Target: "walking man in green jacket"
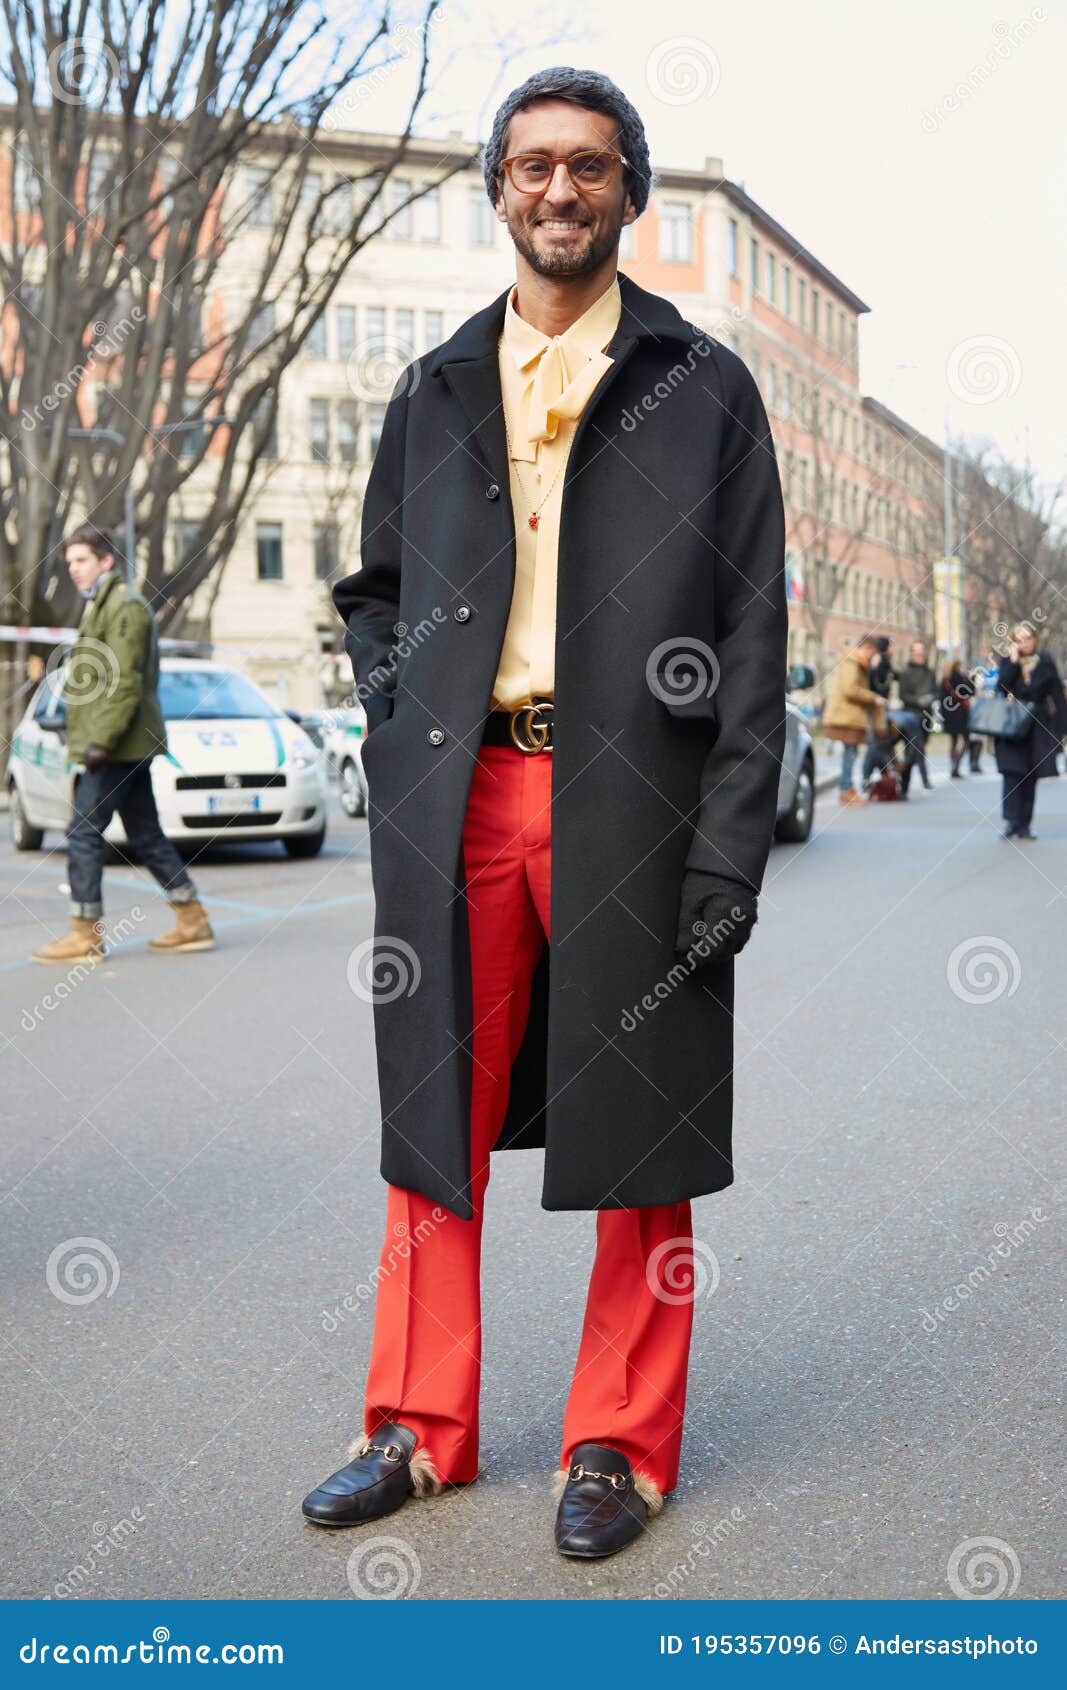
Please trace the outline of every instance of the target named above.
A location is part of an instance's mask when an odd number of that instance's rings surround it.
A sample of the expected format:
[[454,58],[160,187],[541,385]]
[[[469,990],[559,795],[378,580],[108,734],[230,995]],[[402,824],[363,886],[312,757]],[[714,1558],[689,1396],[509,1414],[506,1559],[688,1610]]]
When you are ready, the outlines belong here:
[[106,953],[103,924],[102,877],[105,854],[104,832],[117,809],[132,851],[164,889],[178,921],[171,931],[151,942],[150,949],[169,953],[204,950],[215,946],[214,935],[191,878],[177,850],[161,831],[151,780],[151,759],[168,748],[158,693],[159,663],[155,622],[147,601],[118,574],[114,544],[108,534],[87,524],[73,532],[63,546],[71,580],[88,602],[71,653],[65,686],[68,763],[75,769],[72,819],[68,834],[68,872],[72,901],[72,925],[68,934],[32,953],[35,961],[61,963],[98,959]]

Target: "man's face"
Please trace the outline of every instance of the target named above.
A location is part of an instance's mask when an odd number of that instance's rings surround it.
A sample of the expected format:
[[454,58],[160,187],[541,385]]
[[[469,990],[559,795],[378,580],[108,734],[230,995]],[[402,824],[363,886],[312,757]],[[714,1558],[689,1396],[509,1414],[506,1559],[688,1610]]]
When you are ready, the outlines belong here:
[[[518,193],[503,172],[496,210],[499,220],[506,224],[515,246],[532,270],[545,277],[574,278],[593,273],[618,247],[622,227],[634,221],[636,213],[625,186],[623,167],[617,164],[607,187],[594,193],[576,189],[563,162],[555,165],[549,186],[542,195]],[[504,156],[535,152],[562,159],[580,151],[622,151],[613,119],[562,100],[544,99],[512,118]]]
[[101,558],[87,544],[77,543],[67,547],[66,558],[68,570],[73,583],[79,592],[86,593],[90,591],[101,576],[113,567],[115,560],[113,554],[107,554]]
[[911,651],[911,661],[916,664],[925,664],[926,658],[926,648],[923,642],[917,641],[912,644]]

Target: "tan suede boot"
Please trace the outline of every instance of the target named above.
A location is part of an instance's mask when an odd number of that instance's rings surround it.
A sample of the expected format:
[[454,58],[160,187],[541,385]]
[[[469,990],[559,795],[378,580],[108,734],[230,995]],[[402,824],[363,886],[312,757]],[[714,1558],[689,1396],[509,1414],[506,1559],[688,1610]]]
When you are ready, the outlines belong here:
[[170,903],[177,919],[176,926],[160,937],[150,941],[149,950],[159,953],[175,953],[207,950],[215,946],[216,940],[205,910],[198,900]]
[[74,915],[72,919],[70,929],[66,935],[41,947],[32,954],[32,960],[44,963],[69,963],[79,961],[95,962],[107,956],[103,922]]

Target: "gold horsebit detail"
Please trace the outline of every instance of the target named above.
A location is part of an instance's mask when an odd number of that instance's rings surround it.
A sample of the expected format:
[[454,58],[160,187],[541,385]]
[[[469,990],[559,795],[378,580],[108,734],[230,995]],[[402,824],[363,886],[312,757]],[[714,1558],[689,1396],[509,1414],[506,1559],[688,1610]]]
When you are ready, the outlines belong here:
[[544,714],[553,710],[553,701],[546,699],[538,699],[520,705],[510,716],[510,730],[512,739],[517,748],[528,754],[541,752],[546,748],[551,724]]
[[608,1474],[597,1472],[587,1469],[580,1463],[574,1463],[568,1476],[571,1481],[578,1481],[585,1477],[599,1478],[609,1481],[616,1490],[626,1489],[627,1479],[625,1474],[618,1472]]
[[369,1441],[363,1444],[359,1452],[360,1458],[372,1451],[381,1452],[390,1462],[399,1463],[403,1458],[403,1450],[397,1445],[392,1443],[382,1446]]

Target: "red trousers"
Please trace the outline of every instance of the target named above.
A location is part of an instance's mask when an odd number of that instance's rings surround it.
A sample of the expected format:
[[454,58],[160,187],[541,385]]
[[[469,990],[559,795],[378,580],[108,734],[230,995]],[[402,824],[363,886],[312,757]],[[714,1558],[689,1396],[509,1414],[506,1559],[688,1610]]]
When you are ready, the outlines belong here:
[[[551,753],[527,754],[509,747],[482,747],[473,778],[463,836],[471,950],[474,1028],[471,1139],[473,1220],[461,1220],[417,1193],[390,1185],[363,1428],[369,1436],[387,1419],[411,1427],[447,1483],[470,1481],[477,1475],[481,1344],[480,1255],[484,1196],[490,1169],[490,1152],[503,1126],[511,1067],[527,1023],[532,976],[550,928]],[[568,1466],[575,1445],[591,1441],[618,1449],[664,1493],[677,1483],[693,1304],[670,1289],[692,1255],[690,1203],[598,1211],[596,1245],[578,1357],[564,1417],[561,1466]]]

